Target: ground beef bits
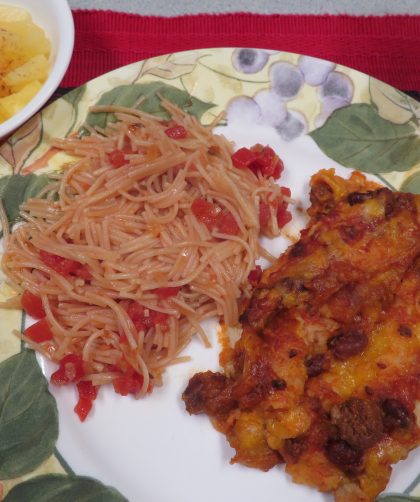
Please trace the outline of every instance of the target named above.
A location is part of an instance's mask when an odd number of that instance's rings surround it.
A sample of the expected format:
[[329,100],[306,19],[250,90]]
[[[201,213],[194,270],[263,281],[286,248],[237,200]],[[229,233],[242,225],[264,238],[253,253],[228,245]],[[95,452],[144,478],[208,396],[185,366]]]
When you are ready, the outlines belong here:
[[328,340],[327,345],[329,349],[336,358],[341,360],[345,360],[353,356],[360,354],[368,345],[368,338],[366,334],[361,331],[356,329],[346,331],[342,330],[338,330],[335,335]]
[[383,421],[385,427],[388,432],[392,432],[394,430],[398,428],[407,428],[411,427],[414,421],[412,414],[407,409],[398,399],[393,398],[389,398],[382,401],[382,408],[384,415]]
[[326,214],[335,206],[334,194],[333,190],[327,183],[323,182],[318,182],[312,186],[310,194],[310,198],[312,209],[316,210],[317,214]]
[[296,463],[299,459],[306,447],[306,439],[302,435],[298,437],[285,439],[283,448],[282,455],[287,463]]
[[236,402],[232,399],[229,381],[225,376],[219,373],[213,373],[208,371],[201,373],[195,374],[190,380],[187,387],[182,396],[186,406],[187,411],[191,414],[207,413],[210,416],[217,416],[228,412],[236,406]]
[[387,191],[389,191],[390,190],[385,188],[381,188],[376,190],[363,192],[353,192],[348,195],[347,198],[348,203],[352,206],[352,205],[364,203],[366,201],[370,199],[377,198],[381,194]]
[[330,368],[330,359],[323,353],[319,353],[312,356],[306,357],[304,362],[306,369],[308,378],[312,378],[315,377],[326,371]]
[[337,428],[339,437],[353,447],[363,450],[371,447],[381,439],[383,433],[382,412],[380,406],[372,400],[355,398],[351,398],[338,406],[334,406],[331,411],[331,421]]
[[277,390],[284,390],[287,385],[286,381],[278,376],[273,372],[269,363],[265,358],[258,358],[248,363],[248,370],[242,376],[242,378],[236,380],[235,384],[232,389],[232,396],[241,410],[252,409],[265,399],[269,393],[276,391],[276,384],[278,384]]
[[412,331],[410,327],[406,325],[400,325],[398,329],[398,331],[401,336],[409,338],[412,337]]
[[343,440],[339,439],[340,440],[329,440],[325,446],[325,453],[328,460],[349,475],[356,475],[360,472],[362,467],[363,453],[361,449],[352,446]]

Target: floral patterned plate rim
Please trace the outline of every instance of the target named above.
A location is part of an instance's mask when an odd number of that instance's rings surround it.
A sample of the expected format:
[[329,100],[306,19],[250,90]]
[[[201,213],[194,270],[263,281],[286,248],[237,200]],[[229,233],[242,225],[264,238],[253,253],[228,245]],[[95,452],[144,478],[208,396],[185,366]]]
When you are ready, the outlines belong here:
[[[105,125],[107,116],[87,114],[90,105],[112,103],[133,106],[140,96],[147,96],[140,106],[150,113],[163,114],[156,93],[165,96],[206,124],[224,111],[218,130],[241,147],[261,142],[272,145],[283,159],[286,168],[281,182],[291,187],[294,197],[307,204],[308,177],[321,168],[334,167],[338,173],[348,173],[349,168],[362,170],[396,190],[420,193],[420,104],[395,88],[359,72],[330,62],[291,53],[261,49],[220,48],[195,50],[156,57],[126,66],[99,77],[65,95],[35,116],[0,146],[0,196],[10,221],[17,222],[19,203],[39,191],[46,182],[46,173],[59,169],[68,157],[51,146],[52,137],[63,137],[81,128],[86,120],[91,125]],[[209,351],[194,340],[185,351],[192,356],[192,362],[169,369],[163,389],[141,402],[107,393],[100,397],[92,417],[81,425],[73,411],[76,397],[70,389],[49,389],[47,378],[51,372],[49,364],[23,347],[11,333],[27,322],[19,310],[3,310],[0,315],[0,500],[13,501],[79,500],[112,501],[184,502],[234,499],[240,493],[242,502],[252,501],[263,492],[265,502],[274,502],[280,490],[289,501],[298,501],[305,497],[312,501],[328,500],[326,496],[308,488],[294,484],[279,470],[261,473],[228,462],[232,452],[205,418],[189,417],[182,407],[180,395],[189,377],[199,369],[217,369],[217,321],[205,325],[214,347]],[[379,499],[389,501],[415,500],[420,493],[419,452],[415,451],[396,468],[386,492]],[[266,243],[277,254],[288,245],[285,238]],[[13,292],[1,277],[0,300],[6,300]],[[302,223],[298,219],[287,228],[290,235],[296,235]]]

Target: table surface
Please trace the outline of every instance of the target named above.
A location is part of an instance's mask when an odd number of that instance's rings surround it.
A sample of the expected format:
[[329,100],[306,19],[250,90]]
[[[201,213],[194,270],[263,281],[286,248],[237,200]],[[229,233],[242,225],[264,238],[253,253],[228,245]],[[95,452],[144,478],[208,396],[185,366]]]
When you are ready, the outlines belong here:
[[341,14],[364,15],[407,14],[420,14],[420,0],[414,0],[286,0],[180,0],[116,0],[68,0],[72,9],[104,9],[148,15],[173,16],[187,14],[233,12],[253,12],[265,14],[275,13],[282,14]]

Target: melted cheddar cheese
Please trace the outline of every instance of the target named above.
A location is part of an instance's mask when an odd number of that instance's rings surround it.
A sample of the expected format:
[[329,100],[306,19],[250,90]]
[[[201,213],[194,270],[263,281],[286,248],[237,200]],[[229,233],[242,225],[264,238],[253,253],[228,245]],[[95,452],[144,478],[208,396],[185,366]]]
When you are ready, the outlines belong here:
[[416,403],[420,400],[419,372],[420,354],[420,196],[394,192],[367,181],[361,173],[354,173],[347,181],[330,170],[320,172],[312,178],[310,220],[299,241],[290,247],[273,266],[265,271],[241,317],[243,331],[233,348],[225,348],[221,360],[225,373],[199,373],[191,379],[183,397],[189,413],[207,413],[217,428],[224,433],[236,453],[232,461],[266,470],[282,462],[286,463],[286,471],[295,482],[307,484],[322,491],[333,492],[338,502],[370,502],[385,488],[391,473],[391,465],[406,457],[420,442],[420,433],[415,412]]

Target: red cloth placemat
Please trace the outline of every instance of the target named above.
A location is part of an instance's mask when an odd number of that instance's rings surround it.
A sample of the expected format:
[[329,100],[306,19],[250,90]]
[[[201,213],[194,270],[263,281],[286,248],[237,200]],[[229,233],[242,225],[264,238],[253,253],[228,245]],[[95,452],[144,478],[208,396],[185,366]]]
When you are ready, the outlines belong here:
[[73,59],[61,86],[77,86],[95,77],[118,67],[153,56],[190,49],[216,47],[249,47],[275,49],[310,55],[333,61],[359,70],[382,80],[402,90],[420,91],[420,16],[374,16],[362,17],[342,15],[337,16],[299,15],[262,15],[246,13],[184,16],[169,18],[133,15],[106,11],[93,11],[75,10],[74,15],[76,31],[76,40]]

